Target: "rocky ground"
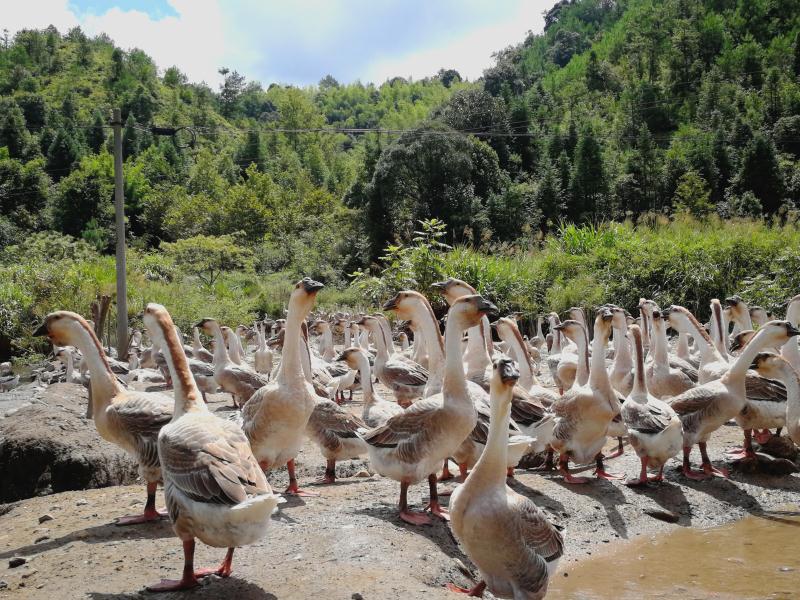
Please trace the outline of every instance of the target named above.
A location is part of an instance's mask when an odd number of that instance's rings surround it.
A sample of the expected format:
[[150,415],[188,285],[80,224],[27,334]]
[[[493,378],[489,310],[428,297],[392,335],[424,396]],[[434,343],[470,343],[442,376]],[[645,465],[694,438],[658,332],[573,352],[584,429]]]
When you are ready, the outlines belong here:
[[[319,497],[287,500],[274,517],[269,536],[261,544],[236,550],[233,577],[224,581],[209,576],[192,598],[234,597],[241,600],[323,597],[334,599],[454,598],[442,586],[451,580],[466,586],[471,565],[459,548],[445,522],[439,521],[428,527],[412,527],[400,521],[396,513],[398,483],[371,474],[366,461],[345,461],[337,468],[338,483],[319,487],[312,482],[324,471],[324,461],[315,446],[308,442],[297,459],[301,485],[319,492]],[[0,598],[87,598],[97,600],[126,599],[148,596],[143,587],[162,578],[179,576],[182,563],[181,547],[168,522],[127,527],[114,526],[114,517],[141,511],[145,494],[143,484],[124,485],[61,492],[0,505]],[[565,485],[559,476],[518,470],[512,487],[531,498],[564,528],[566,554],[557,577],[567,577],[578,560],[607,551],[632,538],[689,527],[704,528],[800,501],[800,476],[796,473],[778,476],[734,470],[730,479],[691,483],[678,472],[678,460],[668,463],[665,482],[634,490],[618,482],[600,480],[581,486]],[[13,406],[0,394],[0,457],[1,479],[5,487],[11,466],[23,472],[8,456],[9,447],[20,448],[19,438],[39,433],[39,442],[49,448],[45,455],[65,464],[104,465],[119,465],[79,487],[103,485],[116,477],[130,481],[124,460],[98,437],[91,422],[82,418],[85,394],[78,386],[62,384],[43,390],[32,387],[13,396]],[[721,467],[725,449],[740,442],[740,429],[727,425],[710,442],[711,458]],[[55,465],[27,478],[37,481],[35,494],[64,488],[63,466]],[[638,462],[629,447],[623,457],[607,461],[607,468],[631,476],[637,473]],[[217,565],[225,551],[198,545],[196,561],[199,566]],[[414,485],[409,500],[418,508],[426,501],[427,485]],[[269,475],[273,487],[281,491],[287,482],[285,469]],[[211,410],[228,411],[229,396],[212,396]],[[358,393],[351,410],[362,410]]]

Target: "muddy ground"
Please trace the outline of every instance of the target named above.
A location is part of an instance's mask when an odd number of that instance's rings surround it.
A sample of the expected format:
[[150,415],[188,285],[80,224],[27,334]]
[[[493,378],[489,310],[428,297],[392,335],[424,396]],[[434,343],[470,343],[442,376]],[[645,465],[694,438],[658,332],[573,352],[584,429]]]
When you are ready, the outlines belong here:
[[[451,580],[463,586],[471,583],[459,566],[471,567],[443,520],[428,527],[413,527],[400,521],[395,510],[399,484],[369,473],[366,461],[345,461],[337,467],[338,483],[331,486],[315,486],[312,481],[324,471],[324,459],[309,441],[297,459],[301,486],[320,492],[319,498],[288,499],[274,516],[270,535],[260,544],[236,550],[233,575],[228,581],[210,577],[190,597],[207,599],[229,597],[239,600],[320,598],[347,599],[454,598],[443,586]],[[104,600],[150,597],[142,588],[164,577],[179,577],[182,562],[181,547],[168,522],[126,527],[114,526],[115,517],[141,511],[145,493],[142,484],[52,494],[0,506],[0,598],[84,598]],[[512,486],[547,511],[553,521],[565,527],[565,554],[557,577],[567,577],[578,560],[607,551],[637,536],[654,535],[685,527],[704,528],[800,501],[800,475],[776,476],[733,471],[730,479],[691,483],[678,472],[679,463],[675,459],[667,465],[665,482],[633,490],[619,482],[599,480],[580,486],[565,485],[559,476],[518,470]],[[724,450],[741,442],[740,430],[730,424],[716,433],[709,445],[713,461],[722,467]],[[634,476],[639,462],[628,447],[624,456],[607,461],[607,469]],[[196,566],[214,566],[223,558],[224,550],[197,545]],[[410,492],[410,503],[419,508],[427,499],[427,485],[418,483]],[[286,469],[269,474],[271,486],[281,491],[287,483]],[[212,410],[226,412],[229,396],[210,396]],[[654,511],[671,513],[678,523],[668,523],[648,515]],[[362,409],[358,392],[350,408],[357,413]],[[26,405],[19,391],[14,397],[13,408]],[[0,394],[0,416],[11,406]],[[9,562],[20,556],[26,563],[11,569]],[[185,598],[190,595],[181,593],[161,597]]]

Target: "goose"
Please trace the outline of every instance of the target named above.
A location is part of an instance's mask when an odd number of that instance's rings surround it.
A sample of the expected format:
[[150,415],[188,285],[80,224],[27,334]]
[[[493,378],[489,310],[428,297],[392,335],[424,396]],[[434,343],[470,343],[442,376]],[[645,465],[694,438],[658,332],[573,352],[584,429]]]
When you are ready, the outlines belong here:
[[550,407],[558,398],[555,393],[541,385],[534,375],[528,355],[528,348],[523,342],[517,324],[510,318],[500,318],[491,325],[497,332],[499,337],[508,344],[515,356],[521,357],[521,360],[517,361],[520,374],[518,386],[527,392],[530,400],[544,407]]
[[245,355],[239,335],[233,330],[226,326],[222,326],[222,330],[225,343],[229,355],[230,361],[241,368],[252,371],[252,369],[245,359]]
[[[800,347],[797,340],[793,338],[781,347],[781,354],[796,371],[800,372]],[[800,327],[800,294],[790,299],[787,303],[786,320],[792,323],[793,326]]]
[[337,359],[345,362],[350,368],[359,372],[363,397],[363,404],[362,419],[368,428],[374,428],[382,425],[391,417],[401,413],[404,409],[396,403],[385,399],[376,392],[372,386],[371,371],[368,355],[358,347],[351,347],[344,350]]
[[[577,353],[577,346],[573,341],[564,348],[563,346],[557,368],[558,379],[560,388],[564,390],[570,389],[576,381],[576,377],[578,370],[578,364],[579,356]],[[568,310],[569,319],[575,321],[583,328],[586,333],[586,339],[588,344],[589,334],[583,310],[574,306]],[[584,385],[587,381],[578,381],[578,385]]]
[[264,471],[286,463],[289,475],[289,485],[285,493],[302,496],[309,494],[299,489],[295,473],[294,459],[302,445],[309,419],[317,403],[314,387],[304,376],[302,361],[302,347],[303,341],[301,325],[312,308],[317,294],[324,285],[309,278],[305,278],[296,283],[290,296],[281,363],[273,380],[255,392],[242,409],[243,429],[249,440],[255,456]]
[[569,460],[582,463],[595,459],[597,465],[596,476],[604,478],[616,477],[605,472],[600,452],[605,441],[609,427],[614,417],[620,414],[619,402],[608,378],[605,366],[605,347],[610,336],[612,313],[607,309],[600,309],[595,320],[591,371],[589,367],[586,330],[577,322],[571,320],[557,326],[557,330],[566,328],[581,345],[578,369],[589,372],[588,384],[579,384],[568,390],[552,407],[555,418],[553,437],[550,443],[553,449],[560,453],[559,470],[567,483],[585,483],[589,478],[572,476],[568,471]]
[[531,346],[541,351],[541,349],[545,344],[545,338],[542,331],[543,321],[543,316],[536,316],[536,334],[530,341]]
[[[74,353],[72,347],[63,347],[54,352],[55,357],[65,365],[65,372],[64,381],[67,383],[83,384],[84,380],[82,376],[74,371]],[[128,375],[130,377],[131,370]]]
[[254,356],[254,368],[257,373],[266,375],[269,380],[273,367],[273,354],[266,344],[266,339],[262,323],[256,326],[256,331],[258,343]]
[[34,336],[46,336],[57,346],[72,345],[80,350],[91,374],[90,385],[92,401],[92,417],[99,435],[132,455],[138,464],[140,477],[146,481],[147,499],[143,514],[119,518],[116,525],[129,525],[158,520],[164,515],[155,509],[155,497],[157,485],[161,478],[157,446],[157,439],[160,429],[169,422],[173,414],[173,400],[166,395],[128,390],[122,386],[112,371],[101,344],[94,331],[82,316],[68,311],[57,311],[47,315],[42,324],[33,332]]
[[[129,371],[126,382],[129,385],[134,382],[138,382],[154,384],[165,383],[165,378],[161,372],[153,369],[144,369],[140,367],[138,352],[134,350],[129,352]],[[69,372],[72,360],[70,356],[67,369]]]
[[625,311],[619,307],[612,307],[612,327],[615,350],[614,355],[614,361],[609,371],[609,379],[613,388],[625,397],[629,396],[634,386],[634,366],[627,338],[628,326]]
[[[727,477],[725,472],[715,468],[711,463],[706,450],[706,445],[709,435],[730,419],[736,417],[747,405],[745,378],[748,368],[759,351],[765,347],[785,342],[792,337],[800,334],[800,330],[796,329],[788,321],[772,321],[760,330],[742,352],[730,365],[720,378],[695,387],[670,400],[669,404],[681,419],[683,427],[683,472],[689,479],[704,479],[711,476]],[[693,471],[690,466],[690,453],[695,442],[699,445],[703,468],[702,472]]]
[[751,320],[754,326],[762,327],[773,318],[770,312],[759,306],[753,306],[749,309]]
[[[367,444],[356,434],[359,430],[364,431],[368,429],[364,421],[353,415],[328,398],[322,398],[317,393],[314,397],[315,405],[307,423],[306,430],[309,437],[316,444],[327,461],[324,476],[317,482],[327,484],[333,484],[336,480],[336,460],[354,459],[367,454]],[[312,383],[312,374],[304,368],[304,374],[307,382]]]
[[[645,377],[644,354],[641,331],[638,325],[631,325],[630,330],[634,343],[635,360],[635,375],[633,388],[621,410],[623,421],[627,429],[630,442],[641,462],[641,470],[638,478],[629,480],[625,483],[630,486],[644,485],[649,481],[662,481],[664,464],[671,458],[678,455],[682,447],[682,427],[681,422],[674,410],[666,403],[649,393]],[[658,469],[658,475],[648,479],[647,471],[648,467]],[[654,321],[654,331],[658,328]]]
[[421,367],[399,359],[392,360],[388,353],[388,350],[380,323],[375,317],[364,315],[356,322],[367,331],[371,333],[376,343],[377,351],[374,368],[378,380],[392,391],[398,404],[406,406],[416,399],[423,396],[429,377],[428,371]]
[[685,332],[679,332],[675,353],[677,357],[687,362],[695,369],[699,369],[700,359],[692,353],[689,342],[690,338],[689,334]]
[[753,361],[752,368],[756,369],[763,377],[779,380],[783,383],[787,391],[787,400],[785,416],[785,424],[789,436],[795,444],[800,445],[800,374],[782,357],[768,353],[759,353]]
[[662,317],[661,311],[657,309],[652,311],[649,315],[651,326],[651,355],[652,359],[647,368],[647,385],[649,393],[659,399],[676,396],[693,387],[695,382],[683,371],[670,366],[668,355],[668,346],[665,321]]
[[487,446],[478,462],[463,484],[453,492],[450,504],[451,526],[456,537],[480,572],[482,580],[472,589],[463,589],[451,583],[447,587],[452,591],[466,593],[471,596],[481,596],[485,588],[498,598],[537,599],[545,597],[549,579],[553,574],[563,553],[563,538],[558,529],[549,522],[542,510],[529,499],[508,487],[504,477],[504,467],[507,462],[506,432],[509,420],[512,390],[520,374],[509,358],[495,360],[490,390],[491,416]]
[[[210,413],[195,384],[185,355],[169,314],[162,305],[148,304],[143,317],[151,337],[158,340],[164,349],[174,387],[174,408],[170,421],[161,428],[158,437],[157,451],[162,467],[165,496],[174,531],[183,544],[184,558],[183,574],[181,580],[164,580],[147,588],[151,593],[190,589],[199,585],[198,578],[211,573],[224,578],[231,576],[233,555],[235,547],[255,543],[266,535],[271,516],[281,498],[273,493],[251,450],[247,439],[240,427],[230,420],[223,420]],[[195,571],[194,566],[195,537],[210,546],[228,548],[220,568]]]
[[398,336],[398,341],[402,352],[404,352],[409,349],[409,342],[407,334],[404,332],[400,332]]
[[[419,329],[431,343],[429,354],[430,375],[424,394],[424,398],[440,393],[443,380],[446,357],[444,351],[444,343],[431,307],[426,298],[417,292],[405,291],[398,294],[383,307],[418,325]],[[462,375],[465,381],[468,395],[472,401],[478,415],[478,423],[468,438],[463,441],[452,457],[459,466],[462,478],[466,476],[466,471],[475,464],[485,446],[489,417],[488,394],[482,386],[464,377],[462,364]],[[529,448],[533,439],[523,433],[517,423],[512,421],[509,429],[508,476],[512,478],[514,469]],[[545,409],[532,403],[523,389],[517,389],[512,407],[515,414],[525,419],[528,424],[541,421]],[[450,479],[449,462],[445,460],[440,480]]]
[[[745,406],[735,419],[744,432],[744,443],[741,449],[726,453],[726,458],[733,460],[752,459],[756,458],[752,445],[752,437],[764,445],[772,436],[769,428],[776,428],[778,437],[783,427],[787,426],[787,414],[798,409],[794,404],[797,398],[792,398],[789,388],[785,385],[786,375],[782,372],[784,365],[788,365],[789,370],[793,370],[790,363],[772,351],[761,351],[754,360],[751,369],[755,369],[762,377],[781,381],[787,389],[787,395],[785,401],[779,398],[763,399],[757,399],[746,398]],[[749,334],[750,340],[742,347],[746,347],[755,335],[752,331],[743,331],[738,334],[737,339],[744,334]],[[779,377],[771,377],[764,373],[778,373]],[[768,355],[775,356],[775,361],[769,359]],[[756,367],[762,363],[762,370]],[[795,339],[790,337],[789,342]]]
[[331,362],[334,358],[336,354],[334,348],[332,331],[330,325],[326,320],[318,319],[313,324],[312,329],[312,333],[317,333],[320,335],[319,350],[319,355],[325,362]]
[[214,337],[214,377],[217,383],[225,392],[230,393],[233,399],[234,407],[242,407],[256,391],[268,383],[267,378],[241,366],[232,363],[227,348],[223,330],[232,331],[228,328],[222,327],[214,318],[205,318],[198,322],[196,326],[207,334]]
[[[461,333],[467,328],[478,324],[482,316],[497,309],[482,297],[476,295],[460,298],[450,308],[445,337],[446,359],[444,379],[441,393],[415,402],[401,413],[388,419],[385,424],[361,435],[367,443],[371,463],[379,474],[400,482],[399,517],[408,523],[418,525],[431,523],[426,514],[408,510],[407,491],[410,484],[428,478],[431,501],[428,506],[433,514],[447,518],[447,514],[438,503],[436,468],[457,450],[477,425],[477,413],[468,392],[461,359]],[[401,292],[384,305],[384,310],[400,308],[404,298],[417,292]]]
[[[744,330],[753,330],[753,324],[748,305],[744,301],[739,295],[734,295],[725,299],[727,306],[727,310],[734,325],[733,329],[731,333],[731,337]],[[726,326],[722,331],[723,335],[729,343],[728,330]]]
[[207,363],[213,362],[214,358],[214,354],[210,352],[203,347],[203,342],[200,341],[200,329],[197,327],[192,327],[192,357]]
[[558,388],[559,394],[563,394],[565,388],[563,383],[558,376],[558,367],[561,357],[563,343],[563,338],[561,332],[556,328],[561,322],[557,313],[551,311],[547,318],[550,331],[547,338],[553,340],[548,345],[548,356],[547,361],[552,380]]

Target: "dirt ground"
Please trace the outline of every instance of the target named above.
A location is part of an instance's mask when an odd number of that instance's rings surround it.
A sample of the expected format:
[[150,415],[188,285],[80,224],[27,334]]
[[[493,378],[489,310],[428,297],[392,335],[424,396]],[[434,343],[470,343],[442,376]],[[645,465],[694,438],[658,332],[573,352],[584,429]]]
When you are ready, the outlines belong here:
[[[211,576],[190,597],[206,599],[232,597],[238,600],[321,598],[346,599],[454,598],[443,586],[451,580],[463,586],[471,583],[461,570],[473,568],[456,543],[446,523],[438,520],[430,527],[413,527],[398,520],[396,506],[399,484],[369,473],[367,461],[346,461],[337,466],[338,483],[330,486],[315,486],[313,480],[324,472],[324,461],[316,447],[308,441],[297,460],[301,486],[320,492],[320,497],[287,500],[274,517],[268,537],[259,544],[235,550],[233,577],[225,581]],[[141,511],[145,496],[143,484],[53,494],[0,506],[0,597],[9,599],[82,598],[105,600],[150,597],[143,587],[162,578],[178,578],[182,564],[182,549],[168,522],[117,528],[114,517]],[[733,471],[731,478],[691,483],[678,472],[679,462],[675,459],[667,465],[665,482],[634,490],[620,483],[601,480],[578,486],[565,485],[559,476],[517,470],[513,488],[534,500],[557,523],[564,526],[565,554],[557,577],[566,577],[576,562],[591,555],[602,554],[632,538],[686,527],[704,528],[738,519],[746,515],[800,501],[800,475],[771,476]],[[724,449],[740,443],[740,430],[731,424],[718,431],[709,444],[712,460],[722,466]],[[639,462],[629,447],[624,456],[607,461],[607,469],[634,476]],[[196,566],[213,566],[223,559],[224,550],[197,545]],[[427,499],[427,484],[413,485],[408,500],[418,509]],[[285,469],[268,475],[275,490],[283,490],[287,482]],[[228,411],[229,396],[210,396],[212,411]],[[667,523],[647,513],[669,512],[678,523]],[[8,562],[19,556],[27,561],[12,569]],[[351,410],[361,412],[360,396],[357,392]],[[184,599],[188,593],[162,595]],[[46,514],[53,519],[39,523]],[[453,489],[454,482],[441,485]]]

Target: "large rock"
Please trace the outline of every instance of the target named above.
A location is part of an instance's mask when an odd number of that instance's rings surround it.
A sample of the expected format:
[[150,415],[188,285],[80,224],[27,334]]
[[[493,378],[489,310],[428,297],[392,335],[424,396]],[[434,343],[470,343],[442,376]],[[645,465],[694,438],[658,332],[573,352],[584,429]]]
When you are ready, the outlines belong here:
[[25,406],[0,421],[0,501],[10,501],[64,491],[133,483],[138,475],[136,463],[124,451],[99,437],[92,420],[85,418],[88,391],[76,384],[59,383],[49,386],[31,405]]

